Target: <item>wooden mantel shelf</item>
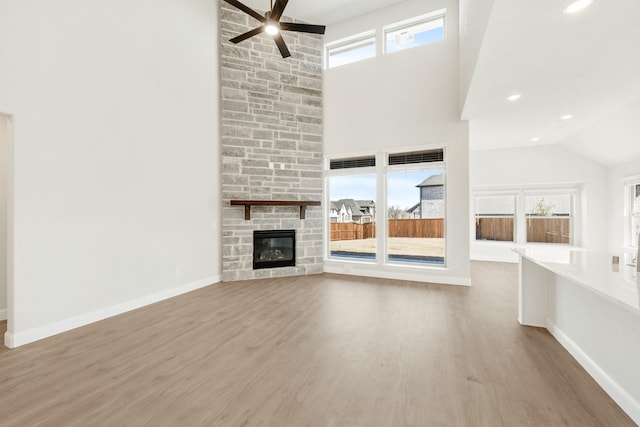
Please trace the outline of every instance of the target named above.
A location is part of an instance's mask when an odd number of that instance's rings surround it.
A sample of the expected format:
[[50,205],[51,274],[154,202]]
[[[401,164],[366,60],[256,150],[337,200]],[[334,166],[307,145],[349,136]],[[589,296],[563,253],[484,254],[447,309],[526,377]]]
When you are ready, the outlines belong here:
[[241,205],[245,207],[245,220],[251,220],[251,206],[295,206],[300,208],[300,219],[305,219],[306,207],[311,206],[321,206],[321,201],[296,201],[274,200],[230,200],[230,204],[233,206]]

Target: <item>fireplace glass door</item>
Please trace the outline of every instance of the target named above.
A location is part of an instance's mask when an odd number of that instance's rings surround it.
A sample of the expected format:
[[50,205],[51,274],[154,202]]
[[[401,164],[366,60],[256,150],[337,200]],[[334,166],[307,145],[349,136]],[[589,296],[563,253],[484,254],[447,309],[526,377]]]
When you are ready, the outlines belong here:
[[253,248],[253,269],[276,268],[280,267],[295,266],[296,255],[295,252],[295,230],[270,230],[266,231],[254,231]]

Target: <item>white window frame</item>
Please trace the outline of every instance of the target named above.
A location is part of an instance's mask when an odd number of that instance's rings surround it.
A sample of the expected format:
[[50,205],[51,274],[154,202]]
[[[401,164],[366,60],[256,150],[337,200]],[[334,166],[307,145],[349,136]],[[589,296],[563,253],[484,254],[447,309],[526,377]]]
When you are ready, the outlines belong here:
[[[472,212],[474,227],[472,234],[473,238],[472,240],[476,242],[498,244],[503,244],[512,245],[518,242],[518,232],[519,228],[518,214],[521,201],[518,192],[510,191],[491,191],[487,192],[481,191],[474,191],[473,193],[472,202],[473,212]],[[477,239],[475,236],[475,221],[477,216],[475,210],[475,202],[477,198],[482,198],[485,197],[510,197],[514,198],[514,204],[513,223],[514,221],[513,237],[512,241],[489,240]],[[499,219],[503,217],[495,216]]]
[[632,223],[634,219],[635,209],[635,187],[640,184],[640,175],[638,176],[627,177],[623,180],[624,188],[624,234],[625,232],[624,241],[625,248],[633,249],[637,249],[638,243],[637,237],[633,235],[633,227]]
[[[496,241],[476,240],[474,236],[475,231],[470,229],[471,243],[481,245],[503,245],[510,246],[541,245],[564,246],[579,246],[583,238],[580,233],[582,225],[581,196],[581,184],[575,184],[575,186],[552,186],[501,187],[481,187],[472,189],[471,194],[470,206],[474,206],[470,214],[470,227],[475,227],[475,209],[474,201],[476,196],[493,196],[516,195],[515,242]],[[531,196],[557,195],[570,194],[572,198],[570,222],[570,243],[557,243],[527,242],[527,226],[526,197]]]
[[[444,174],[443,186],[444,196],[444,260],[442,265],[420,265],[399,261],[390,261],[388,252],[387,241],[388,236],[387,215],[376,218],[380,221],[376,226],[380,231],[377,235],[378,240],[377,244],[382,252],[384,263],[391,265],[406,265],[415,266],[419,268],[440,269],[445,269],[447,266],[447,244],[448,240],[447,225],[447,219],[448,215],[447,206],[448,191],[447,187],[448,173],[446,162],[447,157],[446,148],[438,147],[444,151],[444,161],[439,162],[419,163],[400,165],[388,165],[390,155],[412,150],[401,150],[388,151],[384,153],[384,168],[382,177],[384,190],[384,212],[388,211],[387,188],[389,173],[418,172],[426,171],[430,169],[437,170],[442,170]],[[421,150],[413,150],[414,151],[423,151]],[[382,223],[384,224],[381,228]]]
[[[367,154],[338,156],[332,158],[326,159],[325,174],[325,186],[324,190],[325,198],[325,205],[329,207],[323,216],[323,221],[330,220],[330,212],[331,198],[329,182],[331,177],[346,176],[372,175],[376,176],[376,195],[380,194],[379,181],[377,170],[378,166],[349,168],[339,169],[330,169],[330,164],[332,160],[338,160],[365,157],[371,157],[372,153],[365,153]],[[373,264],[378,263],[378,254],[379,250],[376,246],[376,256],[374,260],[353,260],[346,258],[331,255],[331,227],[329,221],[325,235],[325,260],[330,260],[344,262],[351,262]],[[378,159],[376,159],[376,165],[378,165]],[[376,199],[376,206],[379,204]],[[378,240],[376,240],[376,245],[378,244]]]
[[[329,189],[329,179],[335,176],[376,175],[376,236],[376,261],[362,260],[354,260],[331,256],[331,236],[330,225],[324,234],[325,244],[324,260],[330,262],[339,262],[345,265],[353,264],[372,265],[382,268],[400,268],[411,271],[440,270],[447,270],[448,259],[447,254],[448,235],[447,182],[448,178],[447,159],[447,147],[439,145],[423,147],[419,150],[413,147],[373,152],[369,151],[339,155],[325,158],[324,184],[325,206],[323,217],[323,221],[330,221],[330,207],[331,195]],[[444,265],[437,265],[406,263],[395,261],[389,261],[387,251],[387,186],[388,173],[423,171],[427,169],[439,169],[444,171],[444,196],[445,200],[444,213]],[[388,166],[389,155],[414,151],[429,151],[431,150],[443,150],[444,161],[440,162],[420,163]],[[330,169],[330,161],[355,158],[370,157],[376,155],[376,166],[344,169]]]
[[[383,27],[382,36],[383,54],[390,54],[402,51],[402,49],[391,52],[387,52],[387,38],[388,34],[402,30],[407,29],[426,23],[442,19],[443,21],[443,37],[442,41],[446,39],[447,19],[446,9],[441,9],[426,14],[414,17],[388,25]],[[415,47],[425,46],[425,44],[422,45],[414,46]]]
[[[528,244],[539,244],[554,245],[575,246],[576,238],[576,217],[577,213],[576,209],[577,205],[577,190],[574,188],[544,188],[546,189],[524,190],[522,202],[524,214],[523,231],[524,236],[523,243]],[[569,244],[559,243],[527,242],[527,225],[526,221],[528,217],[526,210],[526,197],[545,196],[547,195],[551,196],[558,195],[571,195],[571,212],[569,217],[570,237]],[[555,218],[552,216],[547,217],[539,217],[542,218]]]
[[[376,30],[372,29],[361,33],[350,36],[325,44],[324,49],[324,68],[327,69],[348,65],[377,57],[377,49]],[[370,57],[344,64],[330,67],[330,53],[337,53],[362,46],[371,43],[372,41],[374,48],[374,55]]]

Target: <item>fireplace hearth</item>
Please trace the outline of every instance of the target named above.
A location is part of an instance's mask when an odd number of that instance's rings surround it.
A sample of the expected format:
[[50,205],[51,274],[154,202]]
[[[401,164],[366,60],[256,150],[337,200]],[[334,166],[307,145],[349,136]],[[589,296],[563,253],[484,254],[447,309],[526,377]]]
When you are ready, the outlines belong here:
[[259,269],[295,266],[296,257],[295,238],[295,230],[268,230],[266,231],[254,231],[253,240],[253,270]]

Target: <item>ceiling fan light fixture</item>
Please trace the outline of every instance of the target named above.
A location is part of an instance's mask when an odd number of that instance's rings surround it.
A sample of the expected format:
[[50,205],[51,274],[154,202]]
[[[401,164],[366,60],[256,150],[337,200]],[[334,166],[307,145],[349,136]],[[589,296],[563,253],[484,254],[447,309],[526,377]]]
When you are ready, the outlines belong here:
[[280,31],[280,30],[277,24],[273,22],[267,22],[269,23],[265,24],[265,32],[270,35],[272,36],[277,35]]
[[593,0],[574,0],[563,9],[563,13],[566,14],[572,14],[577,13],[585,9],[593,3]]
[[230,39],[231,43],[236,44],[265,32],[272,37],[279,51],[283,58],[289,58],[291,54],[281,34],[282,31],[289,31],[301,33],[319,34],[320,35],[324,34],[326,27],[323,25],[316,25],[288,22],[281,22],[280,20],[287,5],[290,0],[277,0],[271,2],[271,9],[263,15],[254,10],[238,0],[223,0],[227,3],[252,17],[261,23],[261,25],[251,30]]

